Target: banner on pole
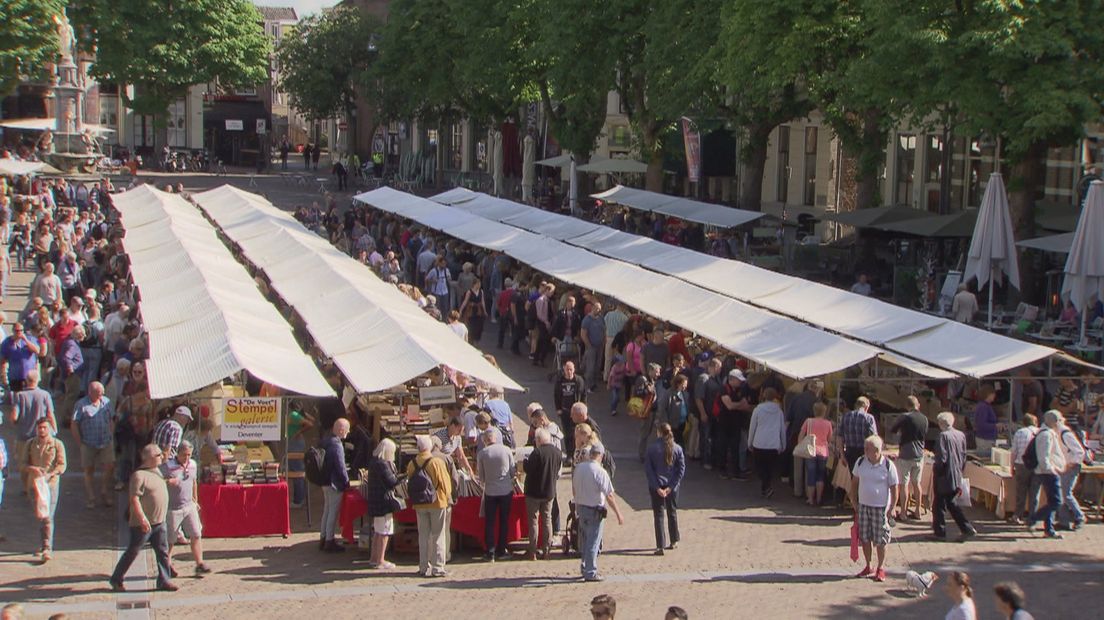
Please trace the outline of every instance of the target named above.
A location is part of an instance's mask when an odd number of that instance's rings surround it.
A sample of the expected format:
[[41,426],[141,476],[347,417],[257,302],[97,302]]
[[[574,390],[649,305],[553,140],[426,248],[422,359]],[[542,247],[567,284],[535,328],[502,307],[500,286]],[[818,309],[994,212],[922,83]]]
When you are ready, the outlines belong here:
[[681,118],[682,124],[685,151],[687,164],[688,178],[690,182],[696,183],[700,180],[701,164],[701,144],[699,132],[693,128],[693,123],[688,117]]
[[273,397],[234,397],[222,399],[223,411],[221,429],[221,441],[277,441],[281,439],[281,399]]

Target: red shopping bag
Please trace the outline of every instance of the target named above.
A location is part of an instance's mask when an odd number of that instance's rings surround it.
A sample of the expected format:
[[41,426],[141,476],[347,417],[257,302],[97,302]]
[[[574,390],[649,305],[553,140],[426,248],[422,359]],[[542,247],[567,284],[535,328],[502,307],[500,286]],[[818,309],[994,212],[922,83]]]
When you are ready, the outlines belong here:
[[857,518],[853,523],[851,530],[850,551],[850,557],[853,562],[857,562],[859,558],[859,549],[860,545],[859,540],[859,528]]

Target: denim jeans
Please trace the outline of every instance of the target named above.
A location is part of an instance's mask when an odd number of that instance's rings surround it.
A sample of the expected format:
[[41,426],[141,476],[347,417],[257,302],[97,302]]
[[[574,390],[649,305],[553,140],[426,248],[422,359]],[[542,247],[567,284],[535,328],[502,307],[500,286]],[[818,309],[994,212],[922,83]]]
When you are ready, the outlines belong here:
[[622,397],[622,390],[620,386],[615,386],[610,391],[610,410],[611,414],[616,414]]
[[1047,504],[1036,511],[1029,520],[1030,523],[1034,523],[1040,520],[1044,521],[1045,531],[1049,534],[1055,533],[1054,522],[1054,516],[1058,511],[1061,505],[1060,480],[1058,475],[1052,474],[1037,474],[1036,476],[1042,489],[1046,493]]
[[323,487],[323,495],[324,501],[323,512],[320,524],[321,528],[321,535],[324,540],[331,541],[335,538],[337,521],[339,516],[341,501],[343,492],[336,489],[329,485]]
[[[506,555],[507,551],[509,524],[509,515],[513,498],[512,494],[499,496],[484,495],[484,535],[485,549],[488,554],[494,553],[500,555]],[[497,531],[497,545],[494,537]],[[495,526],[497,518],[497,530]]]
[[593,578],[597,576],[597,559],[601,545],[604,522],[599,516],[597,508],[588,506],[576,506],[579,525],[579,540],[581,559],[581,570],[583,578]]
[[128,547],[120,558],[110,579],[112,583],[121,584],[142,547],[148,542],[154,551],[158,571],[157,586],[161,587],[170,581],[167,530],[166,523],[152,524],[150,532],[144,533],[137,527],[130,527],[130,537]]
[[1059,476],[1061,503],[1060,509],[1056,512],[1060,522],[1066,524],[1082,524],[1085,520],[1085,516],[1073,492],[1081,470],[1081,464],[1076,464]]

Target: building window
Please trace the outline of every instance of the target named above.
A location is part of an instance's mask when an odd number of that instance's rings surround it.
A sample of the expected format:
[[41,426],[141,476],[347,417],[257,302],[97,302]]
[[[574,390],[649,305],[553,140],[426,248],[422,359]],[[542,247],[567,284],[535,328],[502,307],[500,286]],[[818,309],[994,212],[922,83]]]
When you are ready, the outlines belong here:
[[896,148],[896,184],[895,203],[902,205],[912,205],[913,193],[914,173],[917,143],[916,135],[906,134],[898,134]]
[[805,127],[804,166],[804,180],[803,203],[806,206],[814,206],[816,199],[816,177],[818,142],[818,128],[814,127]]
[[776,198],[778,202],[785,203],[788,201],[788,184],[790,173],[789,148],[790,134],[790,128],[787,126],[780,126],[778,130],[778,146]]
[[167,118],[168,142],[168,146],[176,148],[183,148],[187,146],[187,137],[186,122],[187,118],[185,101],[182,99],[173,103],[169,106]]
[[1045,194],[1046,198],[1068,203],[1073,202],[1075,189],[1078,179],[1078,149],[1074,147],[1049,148],[1047,160]]
[[134,115],[132,124],[133,128],[133,143],[135,147],[152,147],[154,138],[153,125],[153,117],[148,115]]
[[967,168],[968,172],[968,202],[967,207],[980,207],[990,175],[994,170],[995,143],[981,138],[975,138],[970,141],[968,155],[969,159]]
[[611,128],[608,138],[608,147],[611,149],[626,150],[631,147],[632,138],[630,128],[626,126],[615,126]]

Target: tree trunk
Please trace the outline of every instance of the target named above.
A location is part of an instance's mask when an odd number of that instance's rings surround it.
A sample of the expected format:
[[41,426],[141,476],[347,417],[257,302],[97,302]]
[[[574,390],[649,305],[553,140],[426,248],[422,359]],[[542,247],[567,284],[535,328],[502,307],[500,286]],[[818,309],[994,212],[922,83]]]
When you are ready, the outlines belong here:
[[[1034,212],[1035,202],[1040,196],[1045,179],[1047,147],[1046,142],[1037,142],[1032,144],[1018,162],[1011,166],[1011,171],[1008,192],[1010,212],[1015,238],[1021,240],[1033,237],[1035,231]],[[1046,292],[1040,286],[1042,280],[1033,261],[1020,261],[1020,270],[1021,298],[1029,303],[1040,305]]]
[[774,125],[767,121],[748,127],[747,138],[747,143],[742,150],[742,157],[745,169],[741,184],[738,208],[755,211],[762,211],[762,192],[764,175],[768,151],[769,137]]
[[645,176],[645,189],[654,192],[663,192],[663,162],[662,151],[658,146],[658,133],[656,125],[652,125],[644,129],[643,136],[642,152],[648,155],[648,167]]
[[[346,148],[346,155],[357,152],[358,137],[357,134],[358,127],[357,118],[355,114],[355,102],[350,101],[346,101],[345,106],[345,114],[347,127]],[[333,154],[331,151],[331,159],[333,159]]]
[[856,191],[856,205],[858,209],[877,207],[881,203],[880,179],[885,150],[885,134],[882,124],[883,115],[879,109],[871,109],[864,112],[862,122],[861,150],[858,155],[859,165],[859,173]]

